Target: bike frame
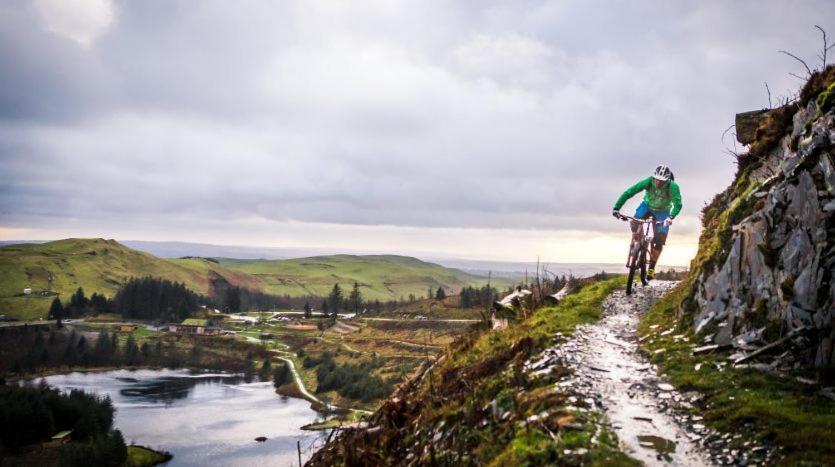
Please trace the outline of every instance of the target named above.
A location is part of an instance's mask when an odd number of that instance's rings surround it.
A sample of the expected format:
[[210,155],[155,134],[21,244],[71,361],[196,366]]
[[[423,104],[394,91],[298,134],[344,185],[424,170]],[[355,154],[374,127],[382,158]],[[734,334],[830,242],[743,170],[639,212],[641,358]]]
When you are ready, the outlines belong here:
[[639,246],[646,248],[647,253],[651,254],[652,250],[652,241],[654,238],[655,230],[652,224],[662,224],[654,219],[654,215],[647,219],[641,219],[630,216],[622,215],[620,220],[630,222],[630,231],[631,229],[631,223],[634,222],[640,224],[639,228],[633,233],[627,258],[626,267],[630,267],[633,256],[640,251],[635,249],[636,243],[640,242]]
[[646,254],[652,255],[652,242],[654,238],[655,230],[655,225],[661,225],[652,215],[647,219],[641,219],[621,214],[618,218],[621,220],[630,222],[630,231],[633,222],[640,224],[639,228],[633,232],[626,264],[627,269],[630,271],[628,281],[627,294],[631,293],[632,288],[631,284],[635,269],[640,266],[640,279],[643,285],[647,284],[646,275]]

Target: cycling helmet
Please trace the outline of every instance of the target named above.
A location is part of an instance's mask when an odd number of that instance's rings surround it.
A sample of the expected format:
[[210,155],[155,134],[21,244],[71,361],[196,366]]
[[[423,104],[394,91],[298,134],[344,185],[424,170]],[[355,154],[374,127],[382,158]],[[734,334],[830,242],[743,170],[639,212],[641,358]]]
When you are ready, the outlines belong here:
[[668,166],[664,165],[659,165],[655,170],[652,176],[658,180],[665,181],[673,179],[673,175],[671,171]]

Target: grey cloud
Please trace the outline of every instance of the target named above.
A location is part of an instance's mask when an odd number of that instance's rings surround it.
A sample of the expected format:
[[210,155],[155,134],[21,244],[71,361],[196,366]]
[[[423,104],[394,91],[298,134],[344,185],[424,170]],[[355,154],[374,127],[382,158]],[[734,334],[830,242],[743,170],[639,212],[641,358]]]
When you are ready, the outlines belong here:
[[835,16],[832,3],[701,2],[697,5],[593,2],[351,2],[350,7],[316,1],[243,3],[127,1],[116,3],[116,21],[88,48],[46,30],[41,17],[25,3],[6,4],[0,17],[0,183],[0,211],[6,226],[83,222],[122,223],[138,218],[164,226],[189,212],[189,219],[239,219],[254,216],[272,220],[413,226],[560,229],[612,231],[622,228],[605,217],[618,193],[663,161],[673,166],[684,190],[686,216],[695,217],[702,205],[727,184],[734,169],[720,136],[737,112],[765,105],[762,81],[767,80],[776,94],[788,93],[799,85],[786,74],[795,65],[775,53],[777,47],[812,53],[818,45],[812,23]]

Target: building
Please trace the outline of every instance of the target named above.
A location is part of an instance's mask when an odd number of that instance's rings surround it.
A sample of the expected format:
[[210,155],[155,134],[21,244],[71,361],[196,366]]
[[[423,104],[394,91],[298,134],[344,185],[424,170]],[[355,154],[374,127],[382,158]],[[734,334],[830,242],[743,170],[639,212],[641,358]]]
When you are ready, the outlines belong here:
[[47,444],[47,445],[51,447],[55,447],[63,445],[71,441],[72,430],[66,430],[55,434]]
[[206,319],[192,318],[188,318],[178,325],[176,324],[169,326],[169,330],[178,334],[205,335],[220,335],[222,330],[220,328],[212,326],[210,321]]
[[32,294],[32,289],[28,287],[23,289],[23,294],[27,296]]
[[122,333],[132,333],[137,329],[137,325],[135,324],[126,323],[122,323],[114,326],[114,331]]
[[177,332],[181,334],[195,334],[200,335],[204,334],[205,330],[209,326],[208,320],[205,319],[189,318],[184,320],[181,324],[177,326]]

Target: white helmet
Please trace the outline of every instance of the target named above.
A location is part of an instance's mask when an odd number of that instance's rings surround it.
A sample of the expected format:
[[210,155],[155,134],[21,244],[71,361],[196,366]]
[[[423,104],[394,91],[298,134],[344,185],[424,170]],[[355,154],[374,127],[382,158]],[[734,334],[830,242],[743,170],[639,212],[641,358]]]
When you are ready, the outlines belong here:
[[652,177],[658,180],[665,181],[672,179],[673,175],[671,171],[668,166],[664,165],[659,165],[655,170]]

